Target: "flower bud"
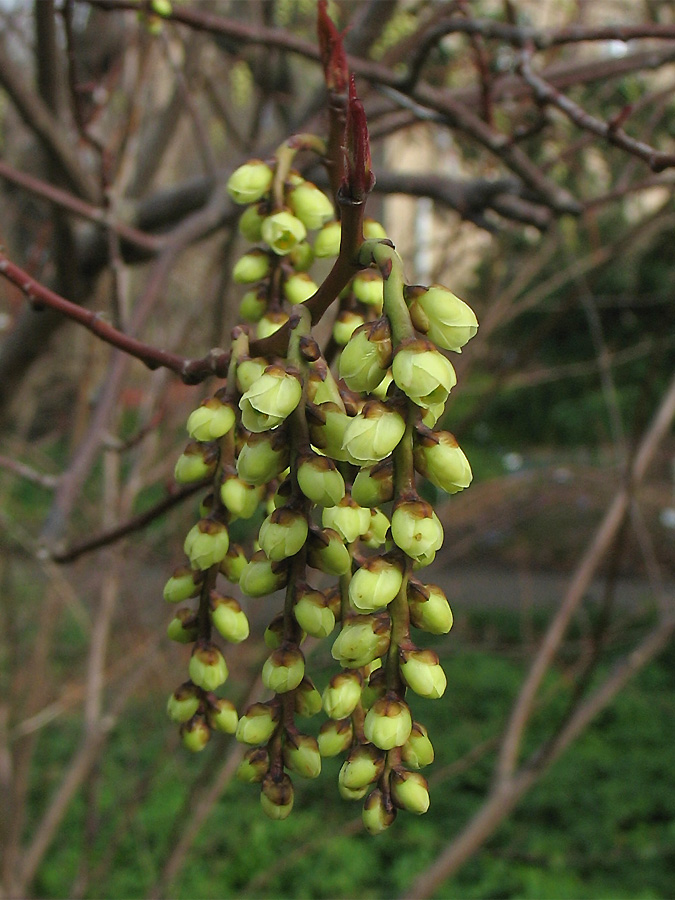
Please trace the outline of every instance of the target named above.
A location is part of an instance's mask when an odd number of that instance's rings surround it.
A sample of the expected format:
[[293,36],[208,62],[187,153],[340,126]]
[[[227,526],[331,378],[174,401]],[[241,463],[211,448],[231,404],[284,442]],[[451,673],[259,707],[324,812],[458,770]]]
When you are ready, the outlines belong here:
[[419,473],[430,480],[434,485],[450,494],[454,494],[468,487],[472,480],[472,472],[468,460],[452,434],[448,432],[443,431],[435,433],[431,432],[418,435],[414,455],[415,467]]
[[344,623],[341,631],[333,645],[331,653],[343,668],[358,668],[369,663],[386,653],[390,640],[390,633],[389,624],[385,619],[373,616],[359,615],[349,619]]
[[294,703],[295,711],[298,715],[306,717],[311,717],[317,714],[322,708],[322,700],[321,695],[311,680],[305,675],[296,689],[294,695]]
[[249,431],[256,432],[266,431],[277,426],[297,407],[302,395],[302,387],[299,379],[279,366],[269,366],[262,375],[242,396],[239,403],[242,414],[242,423]]
[[284,616],[281,612],[273,618],[266,628],[264,634],[264,641],[267,647],[272,650],[279,648],[284,641]]
[[273,436],[264,433],[248,435],[239,453],[237,460],[237,471],[240,478],[250,484],[259,486],[266,484],[278,475],[288,466],[289,452],[288,444],[282,439],[282,434],[277,439],[277,433]]
[[236,775],[237,779],[245,783],[260,783],[268,772],[269,766],[269,756],[267,750],[263,747],[253,747],[246,752],[236,771]]
[[353,728],[350,718],[338,721],[328,721],[323,723],[320,729],[317,741],[320,753],[322,757],[327,758],[338,755],[348,749],[352,742],[353,738]]
[[197,441],[189,442],[175,464],[174,477],[177,483],[186,485],[201,481],[212,475],[215,470],[218,458],[218,449],[213,445],[203,444]]
[[230,176],[227,182],[227,192],[236,204],[251,204],[261,199],[271,187],[273,178],[273,171],[267,164],[260,160],[254,158],[236,169]]
[[377,659],[373,664],[380,666],[371,673],[367,684],[364,686],[361,697],[361,704],[365,711],[369,710],[376,701],[384,696],[387,690],[386,681],[386,671],[381,665],[381,660]]
[[346,495],[337,505],[322,509],[322,523],[324,527],[331,528],[337,532],[345,543],[351,543],[358,539],[368,529],[370,522],[370,511],[354,502],[350,496]]
[[406,703],[393,697],[387,696],[376,701],[368,712],[364,722],[364,734],[367,739],[382,750],[389,750],[402,745],[408,740],[412,727],[412,721],[409,708]]
[[315,256],[319,258],[337,257],[339,253],[341,237],[341,227],[340,222],[336,221],[326,223],[316,236],[313,247]]
[[242,743],[253,745],[266,744],[272,736],[279,722],[279,712],[278,708],[267,703],[253,703],[239,720],[235,734],[236,740]]
[[408,587],[408,599],[411,623],[416,627],[433,634],[445,634],[449,632],[453,623],[453,614],[443,591],[436,585],[423,586],[417,582],[410,581]]
[[329,606],[326,598],[321,592],[312,590],[303,590],[293,608],[294,615],[302,630],[313,637],[320,639],[325,637],[332,632],[335,626],[335,617]]
[[210,615],[212,623],[221,636],[226,640],[233,643],[240,643],[249,636],[249,624],[247,618],[240,605],[234,598],[224,596],[213,589],[210,594]]
[[304,656],[298,648],[287,648],[280,647],[272,652],[263,665],[262,674],[262,681],[267,688],[276,693],[285,693],[295,689],[303,679],[305,668]]
[[308,230],[316,230],[322,227],[334,217],[335,211],[332,201],[315,185],[308,181],[304,181],[288,191],[286,196],[288,204],[295,215],[301,220]]
[[371,392],[374,397],[382,401],[386,401],[390,385],[393,383],[393,376],[390,368],[386,373],[384,378],[380,384]]
[[378,401],[372,400],[365,404],[360,414],[351,419],[344,433],[342,446],[350,462],[359,466],[370,465],[383,459],[393,451],[400,441],[405,431],[405,421],[401,415]]
[[315,255],[312,247],[306,240],[297,244],[287,256],[288,261],[292,268],[297,272],[305,272],[313,265]]
[[227,529],[224,524],[212,519],[202,519],[191,528],[184,541],[184,551],[189,558],[192,566],[201,570],[205,570],[216,564],[220,563],[224,558],[229,548],[229,538]]
[[427,553],[423,553],[413,559],[413,563],[412,567],[413,571],[417,571],[430,565],[433,563],[436,555],[436,551],[430,549]]
[[440,664],[438,655],[431,649],[424,650],[411,650],[401,651],[400,672],[406,684],[418,695],[431,699],[439,699],[443,694],[447,686],[447,680],[444,672]]
[[287,818],[292,811],[294,795],[292,782],[288,775],[284,773],[274,774],[268,773],[262,781],[261,802],[263,810],[270,819],[281,820]]
[[360,272],[352,279],[352,289],[357,299],[366,305],[374,307],[378,313],[382,310],[383,302],[383,280],[381,275],[378,271],[366,269]]
[[339,784],[351,790],[358,790],[371,784],[378,779],[384,768],[384,754],[371,744],[361,744],[352,749],[342,767],[339,774]]
[[426,408],[422,408],[422,423],[429,428],[433,428],[442,418],[445,412],[445,402],[441,402]]
[[263,240],[278,255],[286,255],[298,244],[306,239],[307,229],[301,220],[288,211],[283,210],[272,214],[264,219],[261,226],[261,232]]
[[273,593],[286,585],[288,577],[288,571],[286,566],[270,561],[262,550],[255,553],[241,573],[239,581],[239,588],[246,596],[257,597]]
[[189,720],[197,711],[201,702],[201,692],[192,682],[188,681],[183,684],[174,691],[169,697],[167,705],[167,714],[172,721],[177,724],[181,724]]
[[287,507],[277,509],[263,521],[260,527],[258,540],[262,549],[270,560],[279,561],[295,555],[304,546],[308,532],[308,525],[306,517],[300,512]]
[[346,413],[336,402],[324,402],[310,408],[309,428],[311,443],[333,460],[346,461],[348,457],[343,447],[343,443],[347,429],[353,420]]
[[461,352],[461,348],[477,333],[478,323],[474,312],[467,304],[448,290],[438,285],[434,285],[427,289],[415,286],[406,288],[405,292],[413,325],[417,330],[426,335],[429,340],[443,349]]
[[236,381],[237,387],[242,394],[248,390],[263,374],[269,365],[268,361],[262,357],[247,357],[240,360],[236,368]]
[[408,740],[401,749],[401,758],[404,763],[412,768],[417,769],[430,765],[434,759],[434,750],[428,735],[427,729],[419,723],[413,722],[412,730]]
[[332,459],[316,454],[308,454],[300,457],[297,473],[298,484],[303,494],[312,502],[323,507],[331,507],[337,505],[345,495],[345,485],[344,480]]
[[195,596],[199,593],[203,575],[201,571],[194,571],[188,566],[183,566],[176,569],[165,585],[163,591],[164,600],[170,603],[175,603],[184,601]]
[[238,583],[242,572],[248,562],[243,550],[240,545],[234,544],[229,547],[228,552],[220,565],[220,571],[229,582]]
[[371,517],[368,531],[363,535],[363,539],[367,547],[375,550],[385,543],[390,524],[388,517],[380,510],[376,508],[377,509],[371,509]]
[[353,484],[351,493],[354,500],[362,506],[370,508],[376,507],[393,499],[393,464],[391,460],[385,460],[369,468],[364,468],[359,471]]
[[307,543],[308,552],[307,561],[310,566],[328,574],[339,576],[347,573],[351,568],[351,557],[349,552],[337,532],[329,528],[321,530],[312,527],[309,532]]
[[284,295],[289,302],[294,305],[303,303],[316,293],[318,286],[306,273],[300,272],[292,275],[285,279],[283,287]]
[[409,812],[419,815],[426,813],[429,807],[430,801],[427,780],[420,772],[410,772],[397,768],[391,772],[391,787],[392,797],[397,806]]
[[397,561],[378,556],[366,560],[360,568],[354,573],[349,586],[349,599],[352,606],[359,612],[373,612],[389,605],[397,595],[401,589],[403,577],[403,566]]
[[317,778],[321,771],[321,758],[316,738],[308,735],[287,733],[283,751],[283,757],[286,767],[300,776],[306,778]]
[[220,497],[223,504],[233,516],[240,518],[247,519],[254,515],[263,499],[264,491],[262,486],[252,485],[233,474],[226,475],[220,487]]
[[239,218],[238,229],[240,234],[252,243],[258,243],[262,238],[262,223],[266,213],[265,204],[253,204],[248,207]]
[[338,778],[338,790],[341,797],[346,800],[358,801],[364,797],[368,791],[369,785],[363,787],[358,789],[353,789],[346,787]]
[[256,335],[258,339],[262,340],[269,337],[281,328],[288,321],[289,317],[286,313],[280,310],[270,310],[261,318],[257,324],[256,331]]
[[211,728],[223,733],[232,734],[236,732],[238,721],[238,716],[234,704],[229,700],[210,695],[208,699],[207,718],[208,723]]
[[456,383],[456,374],[451,364],[433,345],[430,341],[420,339],[403,342],[396,350],[392,366],[392,373],[397,386],[416,404],[426,407],[445,402],[452,388]]
[[267,301],[266,290],[264,289],[253,289],[246,292],[242,297],[239,307],[239,320],[253,324],[258,323],[265,313],[267,309]]
[[372,835],[380,834],[393,824],[396,817],[396,810],[391,804],[386,802],[381,790],[377,789],[369,794],[364,804],[362,815],[362,821],[367,832]]
[[170,639],[180,643],[191,643],[197,639],[199,632],[196,613],[187,608],[182,608],[177,611],[167,627],[167,635]]
[[339,720],[350,716],[360,701],[363,681],[359,671],[344,671],[332,677],[323,694],[323,709],[331,719]]
[[193,752],[198,752],[204,749],[211,736],[211,731],[203,715],[195,715],[189,720],[181,725],[180,733],[184,746],[189,750]]
[[223,684],[229,675],[224,658],[216,645],[211,642],[201,640],[193,648],[188,670],[191,680],[198,686],[207,691],[212,691]]
[[269,257],[267,252],[261,249],[256,248],[243,255],[235,264],[232,271],[232,278],[235,283],[240,284],[250,284],[260,281],[268,276],[271,267]]
[[233,405],[229,402],[222,400],[217,394],[203,401],[201,405],[190,414],[187,421],[187,430],[191,437],[198,441],[209,441],[218,440],[231,430],[235,422],[235,413]]
[[363,233],[365,238],[379,240],[387,239],[388,236],[385,229],[381,223],[370,217],[366,217],[363,222]]
[[355,330],[341,353],[339,361],[339,374],[351,390],[363,393],[373,391],[383,380],[392,360],[392,351],[391,330],[387,319],[383,317],[373,322],[366,323]]
[[443,544],[443,528],[431,505],[425,501],[416,500],[399,502],[395,507],[391,521],[391,531],[393,540],[400,549],[409,556],[416,559],[431,552],[436,552]]
[[364,324],[364,317],[359,313],[354,312],[350,310],[341,310],[336,317],[333,326],[332,335],[335,343],[341,346],[345,346],[349,341],[356,330]]

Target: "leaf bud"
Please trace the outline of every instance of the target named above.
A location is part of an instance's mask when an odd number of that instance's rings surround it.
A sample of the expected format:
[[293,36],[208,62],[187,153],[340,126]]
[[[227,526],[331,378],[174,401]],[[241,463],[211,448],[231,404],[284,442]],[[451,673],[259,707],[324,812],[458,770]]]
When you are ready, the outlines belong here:
[[409,708],[406,703],[392,696],[386,696],[376,701],[366,715],[364,723],[364,735],[369,741],[382,750],[389,750],[402,745],[408,740],[412,727],[412,721]]
[[263,221],[261,227],[262,240],[272,249],[275,254],[282,256],[288,254],[296,245],[305,240],[307,232],[306,228],[302,221],[287,210],[281,210],[266,217]]
[[362,815],[362,821],[367,832],[372,835],[376,835],[383,832],[393,824],[397,812],[390,802],[387,803],[384,796],[380,790],[376,789],[369,794],[364,804]]
[[341,631],[333,645],[331,653],[343,668],[358,668],[367,664],[386,653],[390,640],[390,629],[388,619],[374,616],[360,615],[349,618],[344,624]]
[[207,716],[208,725],[213,729],[223,733],[232,734],[236,732],[238,721],[238,717],[235,706],[230,700],[216,697],[215,695],[209,695],[208,699]]
[[339,361],[339,375],[351,390],[363,393],[372,392],[383,380],[392,361],[392,349],[391,330],[387,319],[383,317],[372,322],[366,323],[355,330],[341,353]]
[[321,695],[311,680],[305,675],[296,689],[294,695],[294,703],[295,711],[298,715],[306,717],[311,717],[317,714],[322,708],[322,700]]
[[293,690],[301,683],[305,670],[305,663],[303,653],[298,648],[287,648],[281,647],[273,651],[263,665],[262,674],[262,681],[267,688],[276,693],[285,693]]
[[347,759],[342,765],[339,775],[339,784],[351,790],[358,790],[371,784],[378,779],[384,768],[384,753],[371,744],[360,744],[352,749]]
[[295,305],[303,303],[316,293],[318,286],[304,271],[299,273],[295,273],[285,279],[283,287],[284,296],[291,304]]
[[350,420],[344,433],[342,446],[347,455],[349,461],[358,466],[366,466],[371,465],[383,459],[393,451],[400,441],[405,431],[405,422],[402,416],[379,401],[371,400],[366,403],[360,413]]
[[189,558],[192,566],[201,570],[205,570],[222,561],[227,553],[229,546],[229,537],[227,529],[224,524],[213,519],[202,519],[191,528],[184,541],[184,551]]
[[359,313],[349,310],[341,310],[336,317],[333,326],[332,335],[335,343],[341,346],[345,346],[349,341],[356,330],[364,324],[364,317]]
[[390,524],[388,517],[379,509],[371,509],[371,517],[368,531],[363,535],[363,539],[367,547],[373,549],[377,549],[385,543]]
[[278,707],[259,702],[249,706],[245,713],[239,720],[235,734],[236,740],[242,743],[253,745],[266,744],[272,736],[279,722],[279,711]]
[[299,378],[279,366],[268,366],[264,372],[240,398],[239,406],[242,411],[242,423],[250,432],[262,432],[278,426],[297,407],[302,395],[302,388]]
[[167,714],[172,721],[177,724],[181,724],[189,720],[198,711],[201,701],[201,691],[192,682],[188,681],[179,686],[169,697],[167,704]]
[[264,491],[262,486],[250,484],[234,474],[226,475],[220,487],[220,497],[223,504],[234,517],[248,519],[254,515],[263,499]]
[[285,440],[277,438],[277,433],[273,436],[263,433],[248,435],[237,457],[237,471],[240,478],[250,484],[259,486],[266,484],[281,473],[288,466],[289,454],[289,447]]
[[349,748],[353,739],[353,728],[350,718],[340,720],[332,720],[324,722],[320,728],[317,740],[320,753],[323,758],[329,758],[340,754]]
[[227,192],[236,204],[249,204],[257,202],[268,192],[272,184],[273,172],[269,165],[258,159],[253,159],[239,167],[231,174],[227,182]]
[[326,598],[321,592],[309,589],[302,591],[293,608],[293,612],[296,620],[304,632],[318,639],[324,638],[335,629],[335,617]]
[[366,560],[354,574],[349,584],[349,599],[352,606],[359,612],[373,612],[389,605],[397,595],[401,589],[403,577],[403,566],[398,560],[377,556]]
[[345,543],[351,543],[358,539],[362,534],[366,532],[370,524],[370,510],[360,506],[347,494],[336,506],[324,508],[322,512],[322,523],[324,527],[331,528],[337,532]]
[[221,595],[215,590],[211,590],[209,601],[211,622],[223,638],[232,643],[239,643],[245,640],[249,635],[249,625],[248,620],[240,605],[234,598]]
[[419,500],[410,500],[396,503],[391,520],[391,531],[393,540],[400,549],[414,560],[432,552],[436,552],[443,544],[443,528],[431,505],[425,501]]
[[229,402],[222,400],[217,394],[203,401],[201,405],[190,414],[187,421],[187,430],[191,437],[198,441],[211,441],[219,439],[229,432],[235,423],[235,413],[233,405]]
[[193,570],[188,566],[181,566],[174,570],[173,575],[169,578],[164,587],[163,594],[164,600],[170,603],[174,603],[181,602],[196,596],[199,592],[203,576],[203,572]]
[[418,434],[414,454],[415,467],[419,473],[430,480],[434,485],[450,494],[454,494],[468,487],[472,480],[472,471],[468,460],[452,434],[446,431],[428,432]]
[[261,281],[268,276],[271,266],[269,256],[267,252],[259,248],[255,248],[241,256],[234,266],[232,272],[232,278],[235,283],[240,284],[250,284]]
[[346,574],[351,568],[351,557],[349,551],[338,534],[334,530],[329,528],[321,530],[311,526],[307,542],[307,561],[310,566],[327,574],[338,576]]
[[167,627],[167,635],[170,639],[179,643],[191,643],[197,639],[199,632],[196,613],[187,608],[182,608],[177,611]]
[[248,562],[242,547],[238,543],[230,546],[225,557],[221,562],[220,567],[220,572],[224,575],[226,579],[232,583],[238,583],[242,572]]
[[211,444],[204,444],[197,441],[192,441],[186,445],[185,449],[175,464],[174,477],[177,483],[186,485],[201,481],[210,476],[214,473],[218,458],[218,450],[216,446]]
[[287,733],[283,750],[284,763],[288,769],[302,777],[312,779],[318,777],[321,771],[321,757],[316,739],[312,736],[298,733],[292,734]]
[[337,257],[339,253],[341,238],[341,225],[339,221],[331,221],[324,225],[315,238],[313,247],[315,256],[319,258]]
[[427,780],[420,772],[411,772],[397,768],[392,771],[390,779],[392,797],[397,806],[409,812],[419,815],[426,813],[429,807],[430,801]]
[[228,676],[228,672],[224,657],[216,645],[210,641],[200,640],[193,649],[188,670],[191,680],[198,686],[207,691],[213,691],[224,683]]
[[362,677],[358,671],[344,671],[333,676],[323,693],[323,709],[331,719],[340,720],[350,716],[360,701],[363,682]]
[[344,461],[348,459],[347,454],[343,447],[343,443],[347,429],[353,420],[346,413],[336,402],[324,402],[309,408],[309,427],[311,443],[333,460]]
[[323,507],[331,507],[337,505],[345,495],[345,483],[333,460],[325,456],[312,453],[300,456],[297,472],[297,479],[301,492],[312,502]]
[[322,227],[334,217],[335,211],[332,201],[315,185],[308,181],[304,181],[287,191],[286,197],[287,202],[295,215],[301,220],[308,230],[316,230]]
[[440,664],[438,655],[432,650],[427,649],[423,650],[401,650],[400,672],[406,684],[418,695],[431,699],[439,699],[443,694],[447,686],[447,680],[444,672]]
[[292,811],[294,795],[292,781],[286,773],[273,774],[267,773],[262,782],[262,789],[260,797],[263,810],[268,817],[274,820],[281,820],[287,818]]
[[299,511],[285,506],[277,509],[263,521],[260,527],[258,540],[261,548],[271,561],[279,561],[294,556],[304,546],[308,532],[308,525],[306,516]]
[[417,769],[430,765],[434,759],[434,751],[426,727],[414,721],[410,736],[401,749],[401,758],[404,763],[412,768]]
[[180,733],[183,744],[187,749],[193,752],[199,752],[204,749],[211,736],[211,731],[205,717],[201,715],[196,715],[180,726]]
[[443,349],[461,352],[461,348],[477,333],[478,325],[476,315],[467,304],[441,285],[433,285],[428,288],[414,286],[405,288],[405,297],[414,327],[435,344]]
[[277,331],[288,321],[289,317],[286,313],[280,310],[268,310],[265,314],[259,321],[256,328],[256,335],[258,339],[262,340],[269,337]]
[[408,585],[408,599],[410,614],[410,621],[414,626],[432,634],[447,634],[453,626],[453,615],[445,595],[441,588],[433,584],[423,586],[418,582],[410,581]]
[[402,343],[395,352],[392,367],[392,373],[397,386],[416,404],[423,407],[429,407],[439,403],[444,403],[456,382],[456,375],[451,363],[434,346],[431,342],[423,339],[415,339]]
[[363,468],[358,472],[353,484],[351,493],[354,500],[362,506],[372,508],[376,507],[393,499],[393,460],[387,459],[369,468]]
[[269,756],[267,750],[263,747],[253,747],[246,752],[236,771],[236,776],[238,780],[249,784],[262,782],[269,769]]
[[358,273],[352,280],[352,289],[357,299],[366,305],[374,307],[378,313],[381,312],[383,304],[383,280],[381,275],[377,270],[367,269]]
[[241,573],[239,581],[239,588],[246,596],[257,597],[273,593],[286,585],[288,578],[288,571],[286,566],[269,560],[262,550],[255,553]]

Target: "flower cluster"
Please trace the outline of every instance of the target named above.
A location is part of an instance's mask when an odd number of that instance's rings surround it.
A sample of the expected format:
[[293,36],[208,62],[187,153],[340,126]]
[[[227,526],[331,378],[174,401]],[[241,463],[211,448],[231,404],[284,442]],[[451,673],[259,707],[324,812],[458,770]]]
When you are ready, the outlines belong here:
[[[226,383],[188,417],[190,440],[174,469],[178,482],[210,485],[199,520],[188,532],[184,547],[189,562],[175,571],[164,591],[167,602],[197,601],[179,609],[168,627],[171,638],[193,645],[186,681],[169,697],[168,711],[189,749],[202,750],[214,729],[231,733],[249,748],[237,773],[243,781],[260,784],[262,808],[271,818],[284,819],[293,807],[293,776],[318,777],[322,758],[345,754],[338,785],[344,799],[363,799],[364,826],[373,834],[388,828],[400,808],[421,815],[429,806],[428,787],[420,770],[432,762],[434,751],[425,727],[413,719],[408,697],[440,698],[447,682],[436,652],[417,646],[415,631],[439,635],[451,630],[452,612],[442,589],[419,578],[444,543],[440,518],[416,490],[418,475],[450,494],[468,487],[472,477],[468,461],[451,433],[436,429],[457,376],[443,350],[458,352],[478,330],[474,312],[446,288],[405,285],[401,262],[378,222],[360,219],[352,276],[334,299],[338,307],[329,344],[323,353],[312,333],[311,300],[319,289],[309,274],[314,259],[344,253],[343,224],[330,198],[291,167],[297,149],[323,150],[318,139],[301,135],[280,147],[273,161],[252,160],[232,173],[227,186],[232,199],[245,207],[239,223],[242,234],[255,244],[234,266],[234,280],[246,286]],[[268,597],[271,605],[262,680],[270,698],[251,704],[239,718],[232,703],[215,695],[228,676],[226,660],[214,637],[237,643],[249,635],[247,616],[222,580],[238,585],[239,599]],[[331,655],[341,668],[321,693],[309,676],[303,642],[331,638]],[[267,512],[247,550],[230,544],[228,528],[235,519],[251,519],[261,507]],[[324,710],[327,718],[315,736],[299,728],[296,721]],[[283,326],[287,337],[283,354],[271,336]],[[347,162],[350,184],[358,179],[358,158]],[[274,346],[274,352],[251,354],[252,346]]]

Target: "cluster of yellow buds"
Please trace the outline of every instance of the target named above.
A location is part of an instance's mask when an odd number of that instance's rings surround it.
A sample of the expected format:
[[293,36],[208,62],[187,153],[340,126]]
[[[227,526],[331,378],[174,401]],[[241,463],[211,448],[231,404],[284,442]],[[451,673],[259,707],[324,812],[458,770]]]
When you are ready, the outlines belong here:
[[[437,635],[450,631],[453,613],[441,588],[418,579],[443,545],[443,527],[432,506],[417,493],[419,476],[451,494],[468,487],[472,477],[468,461],[451,433],[435,429],[457,377],[443,350],[458,352],[478,330],[474,312],[446,288],[405,285],[401,262],[380,223],[360,217],[347,252],[344,229],[333,200],[291,167],[300,148],[326,153],[319,139],[302,135],[283,143],[272,161],[253,160],[234,171],[227,185],[232,200],[246,207],[240,219],[240,232],[255,245],[234,266],[234,280],[245,286],[226,383],[188,417],[189,442],[174,469],[178,482],[210,485],[199,520],[189,531],[183,545],[189,562],[175,571],[163,593],[169,603],[196,599],[195,607],[180,607],[168,628],[170,638],[193,645],[187,680],[169,698],[168,711],[189,750],[202,750],[214,730],[229,732],[249,747],[237,773],[243,781],[260,784],[262,807],[271,818],[284,819],[293,809],[293,776],[318,777],[322,758],[345,754],[338,785],[342,798],[364,799],[363,822],[375,834],[391,825],[399,808],[421,815],[429,806],[428,784],[419,770],[433,761],[434,751],[425,726],[413,720],[408,694],[439,699],[447,685],[437,654],[414,643],[413,629]],[[284,596],[271,610],[265,640],[269,651],[261,676],[270,698],[253,704],[239,717],[232,703],[215,695],[228,676],[225,657],[214,636],[236,643],[249,636],[247,616],[222,582],[228,580],[246,598]],[[336,267],[348,251],[349,274],[324,306],[338,305],[330,341],[323,353],[312,332],[317,296],[329,289],[314,282],[309,273],[315,258],[337,256]],[[346,145],[359,204],[372,181],[362,109],[350,89],[356,138]],[[332,656],[342,668],[320,693],[309,675],[302,646],[308,635],[317,640],[332,637]],[[251,519],[261,507],[267,513],[247,549],[230,544],[228,526],[236,519]],[[328,717],[315,736],[300,729],[295,720],[323,711]]]

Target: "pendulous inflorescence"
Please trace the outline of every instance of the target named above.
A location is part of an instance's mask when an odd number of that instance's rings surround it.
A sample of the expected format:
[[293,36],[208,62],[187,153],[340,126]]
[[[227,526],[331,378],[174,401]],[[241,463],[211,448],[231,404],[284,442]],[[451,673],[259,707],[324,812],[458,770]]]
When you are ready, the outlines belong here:
[[[418,476],[453,494],[471,483],[471,466],[451,433],[436,429],[457,376],[444,351],[458,352],[477,331],[477,319],[470,307],[443,286],[406,285],[401,261],[379,222],[363,218],[362,207],[372,183],[364,117],[351,81],[346,108],[342,184],[333,199],[293,168],[297,152],[310,150],[326,159],[328,147],[315,136],[299,135],[283,143],[271,161],[251,160],[231,174],[227,187],[233,200],[244,207],[239,230],[253,245],[234,265],[233,280],[245,286],[226,382],[190,414],[187,425],[190,440],[175,466],[176,481],[207,485],[199,519],[185,537],[186,563],[176,570],[163,589],[167,602],[181,604],[167,628],[171,639],[192,645],[186,680],[168,699],[168,715],[179,726],[185,747],[202,750],[215,730],[231,734],[249,747],[237,773],[242,780],[260,785],[262,808],[271,818],[284,819],[293,807],[293,777],[318,777],[322,758],[344,755],[338,790],[345,799],[364,800],[363,821],[369,833],[380,833],[392,823],[399,808],[421,815],[429,806],[428,785],[420,770],[433,762],[434,751],[425,726],[413,719],[409,697],[441,698],[448,682],[435,652],[418,645],[422,633],[447,634],[453,621],[449,603],[439,586],[424,583],[423,573],[443,544],[443,528],[434,510],[417,492]],[[249,598],[268,598],[283,590],[283,601],[270,603],[262,681],[270,698],[251,704],[239,717],[232,703],[217,693],[228,678],[226,645],[247,639],[250,625],[228,582]],[[305,637],[331,641],[331,653],[339,668],[321,695],[308,674]],[[335,97],[346,87],[338,35],[324,19],[322,50]],[[251,519],[262,506],[267,512],[249,551],[229,541],[229,525],[237,519]],[[317,320],[332,305],[337,306],[330,340],[322,351],[312,331]],[[321,285],[311,278],[315,260],[337,258],[332,274]],[[327,718],[314,738],[297,722],[323,710]],[[335,290],[330,280],[347,271]]]

